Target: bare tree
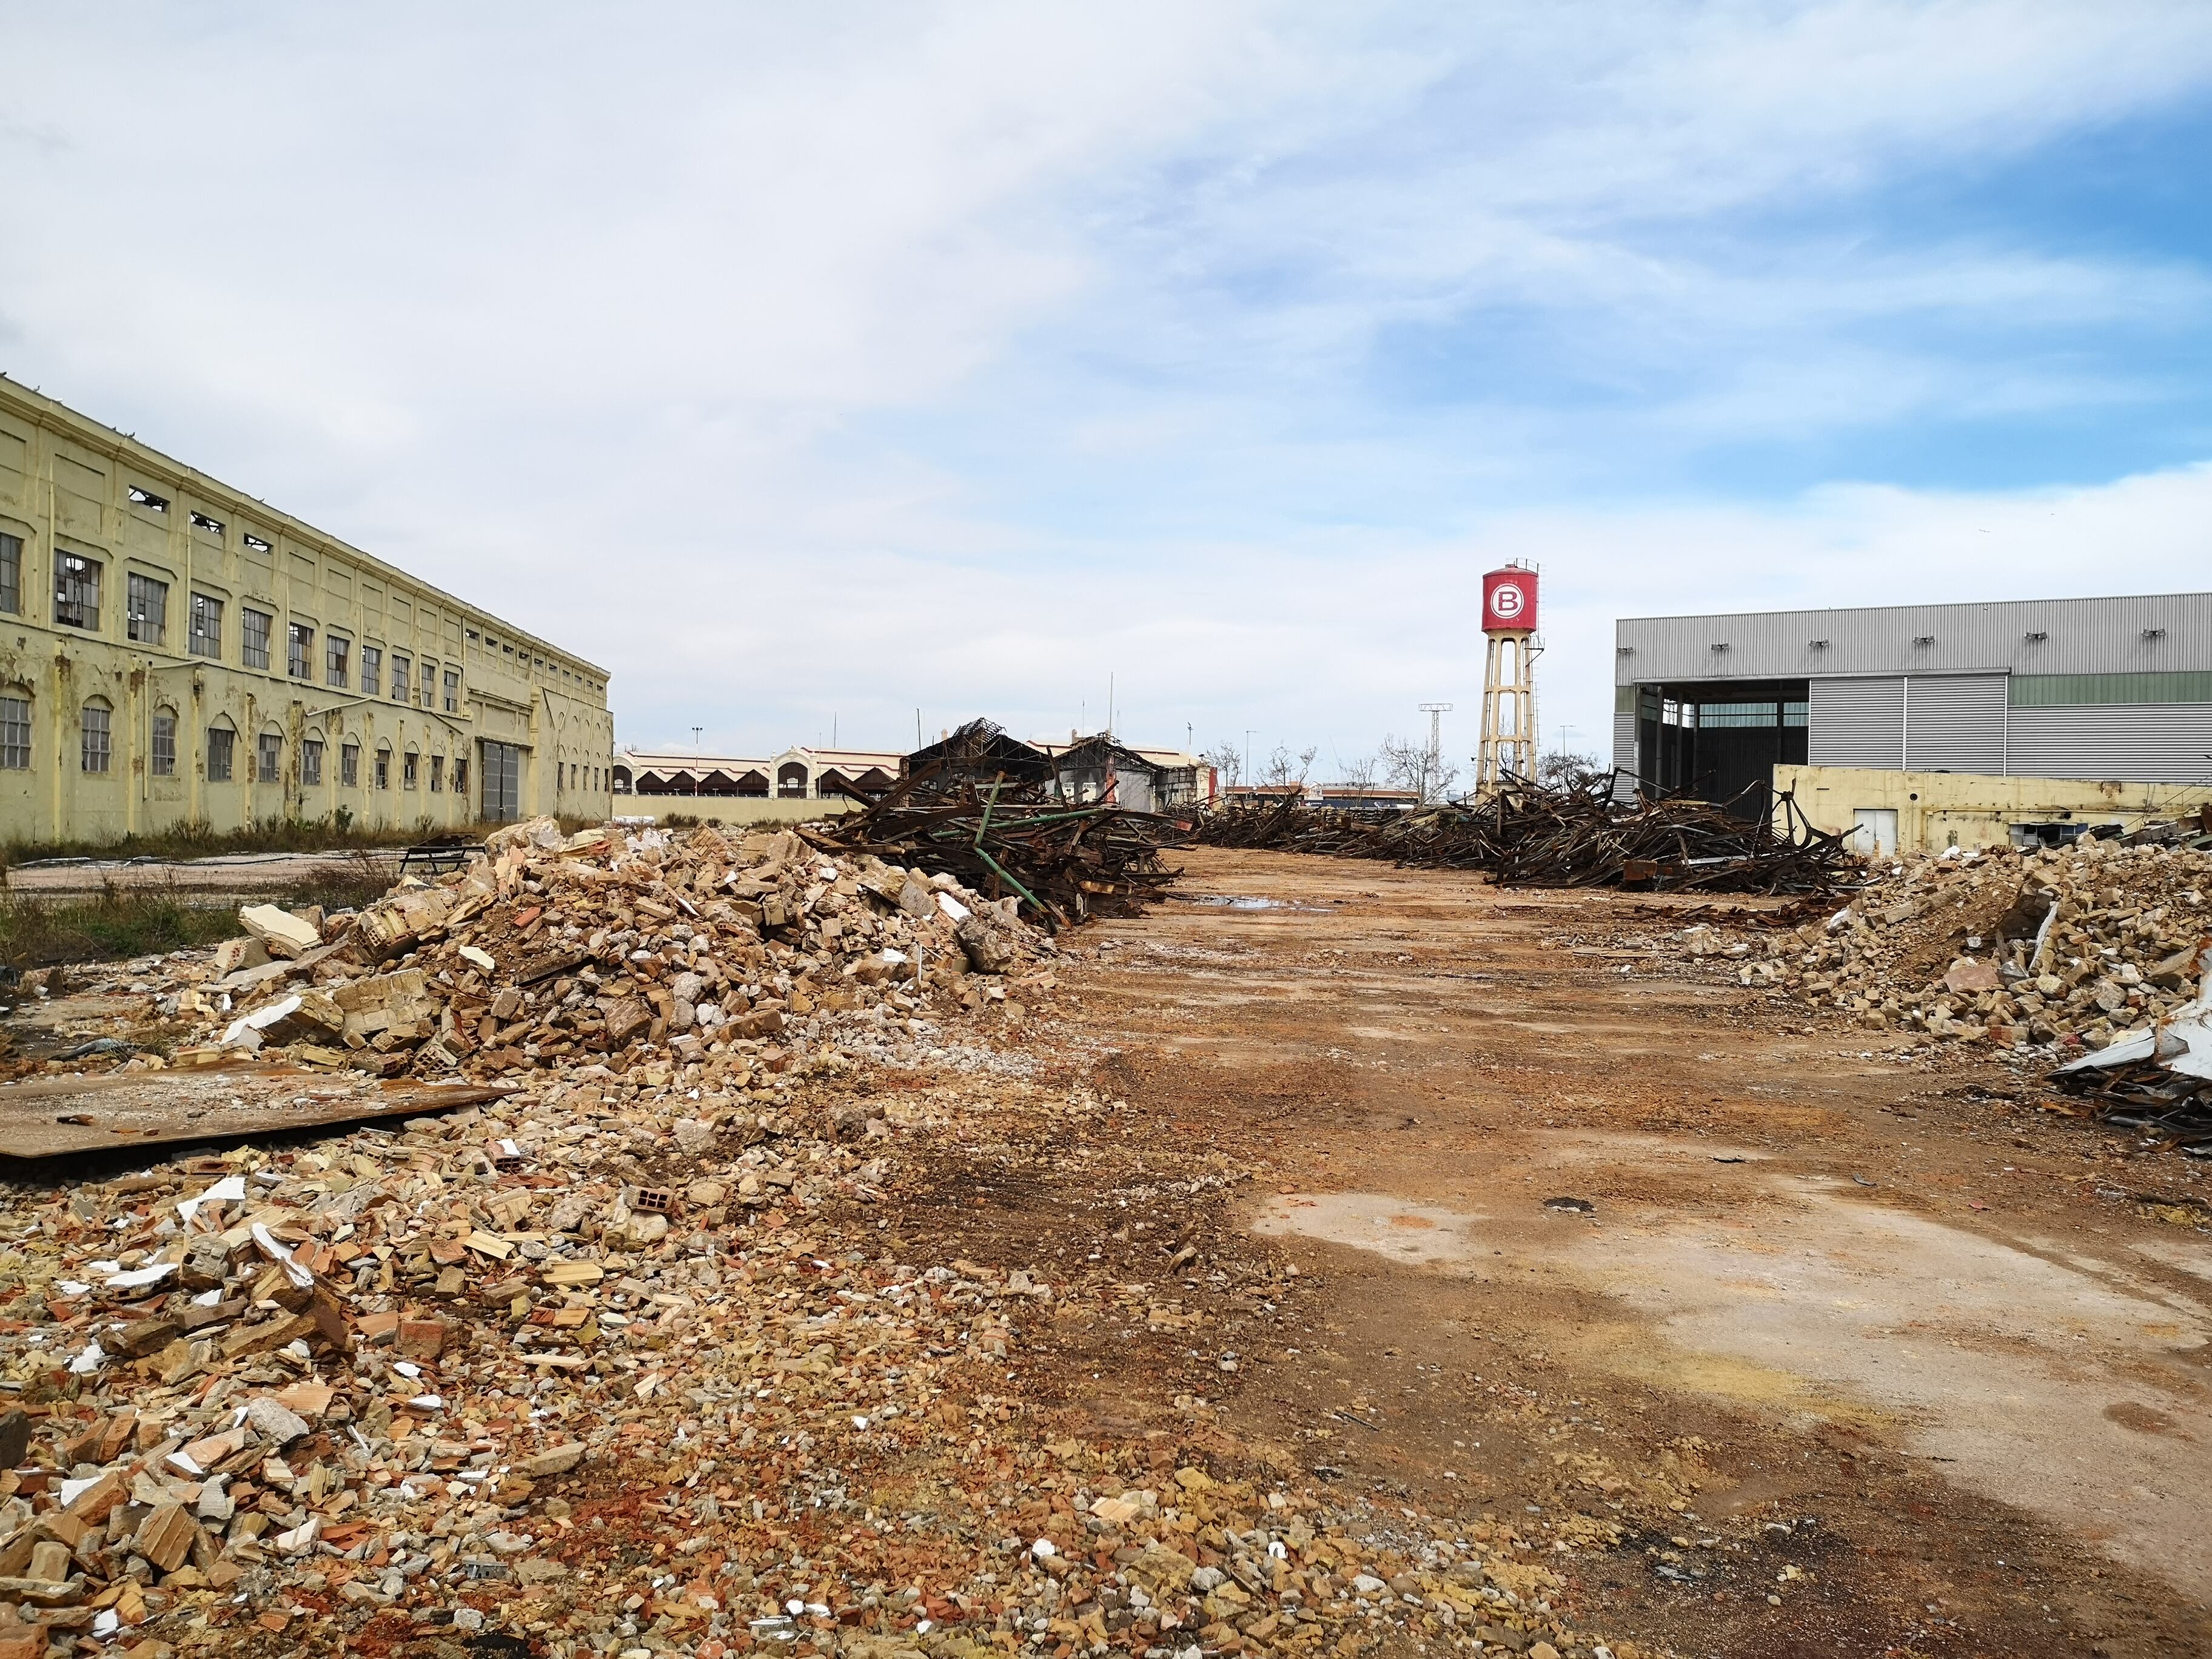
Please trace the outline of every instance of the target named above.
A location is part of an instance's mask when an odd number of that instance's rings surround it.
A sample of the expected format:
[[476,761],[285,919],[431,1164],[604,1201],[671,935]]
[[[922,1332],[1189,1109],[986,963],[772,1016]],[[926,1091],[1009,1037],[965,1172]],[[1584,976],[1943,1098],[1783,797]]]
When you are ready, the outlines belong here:
[[1379,756],[1370,754],[1358,757],[1349,762],[1339,762],[1342,782],[1364,793],[1371,792],[1375,786],[1381,763]]
[[1387,735],[1380,748],[1380,760],[1391,786],[1415,791],[1422,801],[1427,802],[1444,796],[1458,777],[1456,765],[1433,754],[1423,740],[1401,740]]
[[1270,756],[1263,781],[1269,787],[1284,787],[1304,783],[1318,749],[1311,745],[1294,755],[1285,744],[1278,744]]
[[1235,744],[1224,743],[1212,750],[1204,752],[1200,758],[1213,768],[1226,786],[1234,786],[1241,780],[1243,758],[1241,750]]
[[1540,757],[1536,766],[1536,781],[1549,787],[1571,790],[1585,790],[1609,776],[1611,771],[1592,756],[1559,750]]

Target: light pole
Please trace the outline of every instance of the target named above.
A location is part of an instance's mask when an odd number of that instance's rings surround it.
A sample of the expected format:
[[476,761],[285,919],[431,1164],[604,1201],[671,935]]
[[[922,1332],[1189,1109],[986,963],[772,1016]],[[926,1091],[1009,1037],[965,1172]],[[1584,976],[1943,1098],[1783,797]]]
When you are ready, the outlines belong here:
[[[694,734],[695,760],[699,758],[700,741],[703,727],[696,725],[690,728]],[[694,766],[694,793],[696,801],[700,793],[700,783],[699,767]]]
[[1248,728],[1246,733],[1246,741],[1244,760],[1244,775],[1249,777],[1251,770],[1250,747],[1251,739],[1255,729]]

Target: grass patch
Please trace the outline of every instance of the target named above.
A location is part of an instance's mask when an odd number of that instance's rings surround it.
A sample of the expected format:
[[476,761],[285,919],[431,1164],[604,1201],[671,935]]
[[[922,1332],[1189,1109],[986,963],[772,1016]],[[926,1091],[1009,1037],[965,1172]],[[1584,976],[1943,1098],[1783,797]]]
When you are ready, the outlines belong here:
[[49,902],[15,896],[0,899],[0,960],[19,971],[58,965],[116,960],[213,944],[240,932],[234,908],[190,904],[168,892],[125,890],[111,887],[97,898]]
[[[19,971],[62,965],[112,961],[210,945],[240,934],[237,898],[171,886],[125,887],[109,881],[96,896],[44,897],[0,891],[0,962]],[[359,857],[284,890],[255,896],[246,902],[274,902],[295,911],[319,905],[326,912],[363,908],[385,896],[392,882],[390,868],[364,851]]]

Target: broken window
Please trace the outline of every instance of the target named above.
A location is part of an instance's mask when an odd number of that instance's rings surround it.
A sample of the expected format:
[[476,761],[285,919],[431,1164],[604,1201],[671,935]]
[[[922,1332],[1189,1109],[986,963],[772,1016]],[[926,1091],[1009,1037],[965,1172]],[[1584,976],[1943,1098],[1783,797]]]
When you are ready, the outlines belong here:
[[174,776],[176,770],[176,748],[177,717],[173,709],[156,709],[153,716],[151,745],[151,775],[159,777]]
[[99,629],[100,563],[79,555],[64,552],[56,554],[54,621],[58,625],[92,630]]
[[194,592],[191,596],[188,629],[188,642],[191,654],[218,659],[222,656],[223,600]]
[[110,711],[103,703],[87,703],[82,711],[81,732],[81,763],[82,771],[88,774],[106,774],[110,769],[111,748]]
[[374,768],[374,787],[380,790],[388,790],[390,787],[390,765],[391,755],[388,749],[380,749],[375,757]]
[[314,630],[312,626],[295,622],[288,626],[288,672],[291,678],[304,679],[311,678],[311,654]]
[[134,572],[126,576],[126,631],[131,641],[157,646],[165,643],[167,583]]
[[169,501],[139,486],[131,486],[126,493],[131,504],[143,507],[155,513],[166,514],[169,507]]
[[262,553],[267,553],[272,550],[270,543],[250,532],[245,532],[242,538],[244,544],[247,549]]
[[443,792],[444,785],[446,757],[434,755],[429,757],[429,789],[434,793]]
[[415,751],[410,750],[404,755],[402,787],[410,791],[418,787],[418,772],[419,755]]
[[469,764],[465,757],[457,757],[453,759],[452,775],[452,790],[458,795],[465,795],[468,788]]
[[356,787],[359,782],[359,769],[360,744],[354,743],[344,743],[341,749],[341,784],[347,787]]
[[443,707],[446,713],[457,713],[459,706],[460,673],[457,669],[450,667],[444,671],[443,685]]
[[242,661],[247,668],[267,670],[270,665],[269,646],[273,619],[270,614],[246,607],[242,609]]
[[411,696],[410,658],[395,653],[391,661],[391,699],[403,703],[410,701]]
[[323,742],[316,739],[303,739],[301,750],[302,786],[318,786],[322,782]]
[[434,707],[439,665],[433,659],[424,659],[421,665],[419,681],[422,705],[427,709]]
[[326,639],[326,684],[343,689],[349,684],[349,675],[350,641],[337,635],[328,635]]
[[381,647],[364,644],[362,653],[361,690],[365,696],[380,696]]
[[222,727],[211,727],[207,730],[206,775],[209,781],[228,781],[233,778],[234,731]]
[[27,769],[31,763],[31,701],[26,696],[0,694],[0,769]]
[[266,784],[280,782],[283,760],[283,738],[278,733],[261,733],[257,739],[257,781]]
[[21,611],[21,539],[11,534],[0,533],[0,611],[19,615]]
[[218,538],[223,536],[225,530],[223,523],[198,511],[193,511],[188,515],[191,527],[209,532]]

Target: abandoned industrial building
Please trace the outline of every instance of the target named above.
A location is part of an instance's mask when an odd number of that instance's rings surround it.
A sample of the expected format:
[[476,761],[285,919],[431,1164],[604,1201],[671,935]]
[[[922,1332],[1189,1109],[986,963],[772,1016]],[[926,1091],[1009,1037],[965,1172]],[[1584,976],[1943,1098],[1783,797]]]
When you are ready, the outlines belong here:
[[603,814],[612,781],[605,671],[17,384],[0,376],[0,839],[101,841],[191,822],[227,830],[263,821],[347,817],[371,825],[444,827],[543,812]]
[[1867,851],[2071,839],[2100,823],[2124,826],[2212,794],[2212,593],[2201,593],[1625,619],[1616,624],[1614,765],[1648,786],[1764,811],[1766,790],[1787,789],[1820,828],[1855,830]]

